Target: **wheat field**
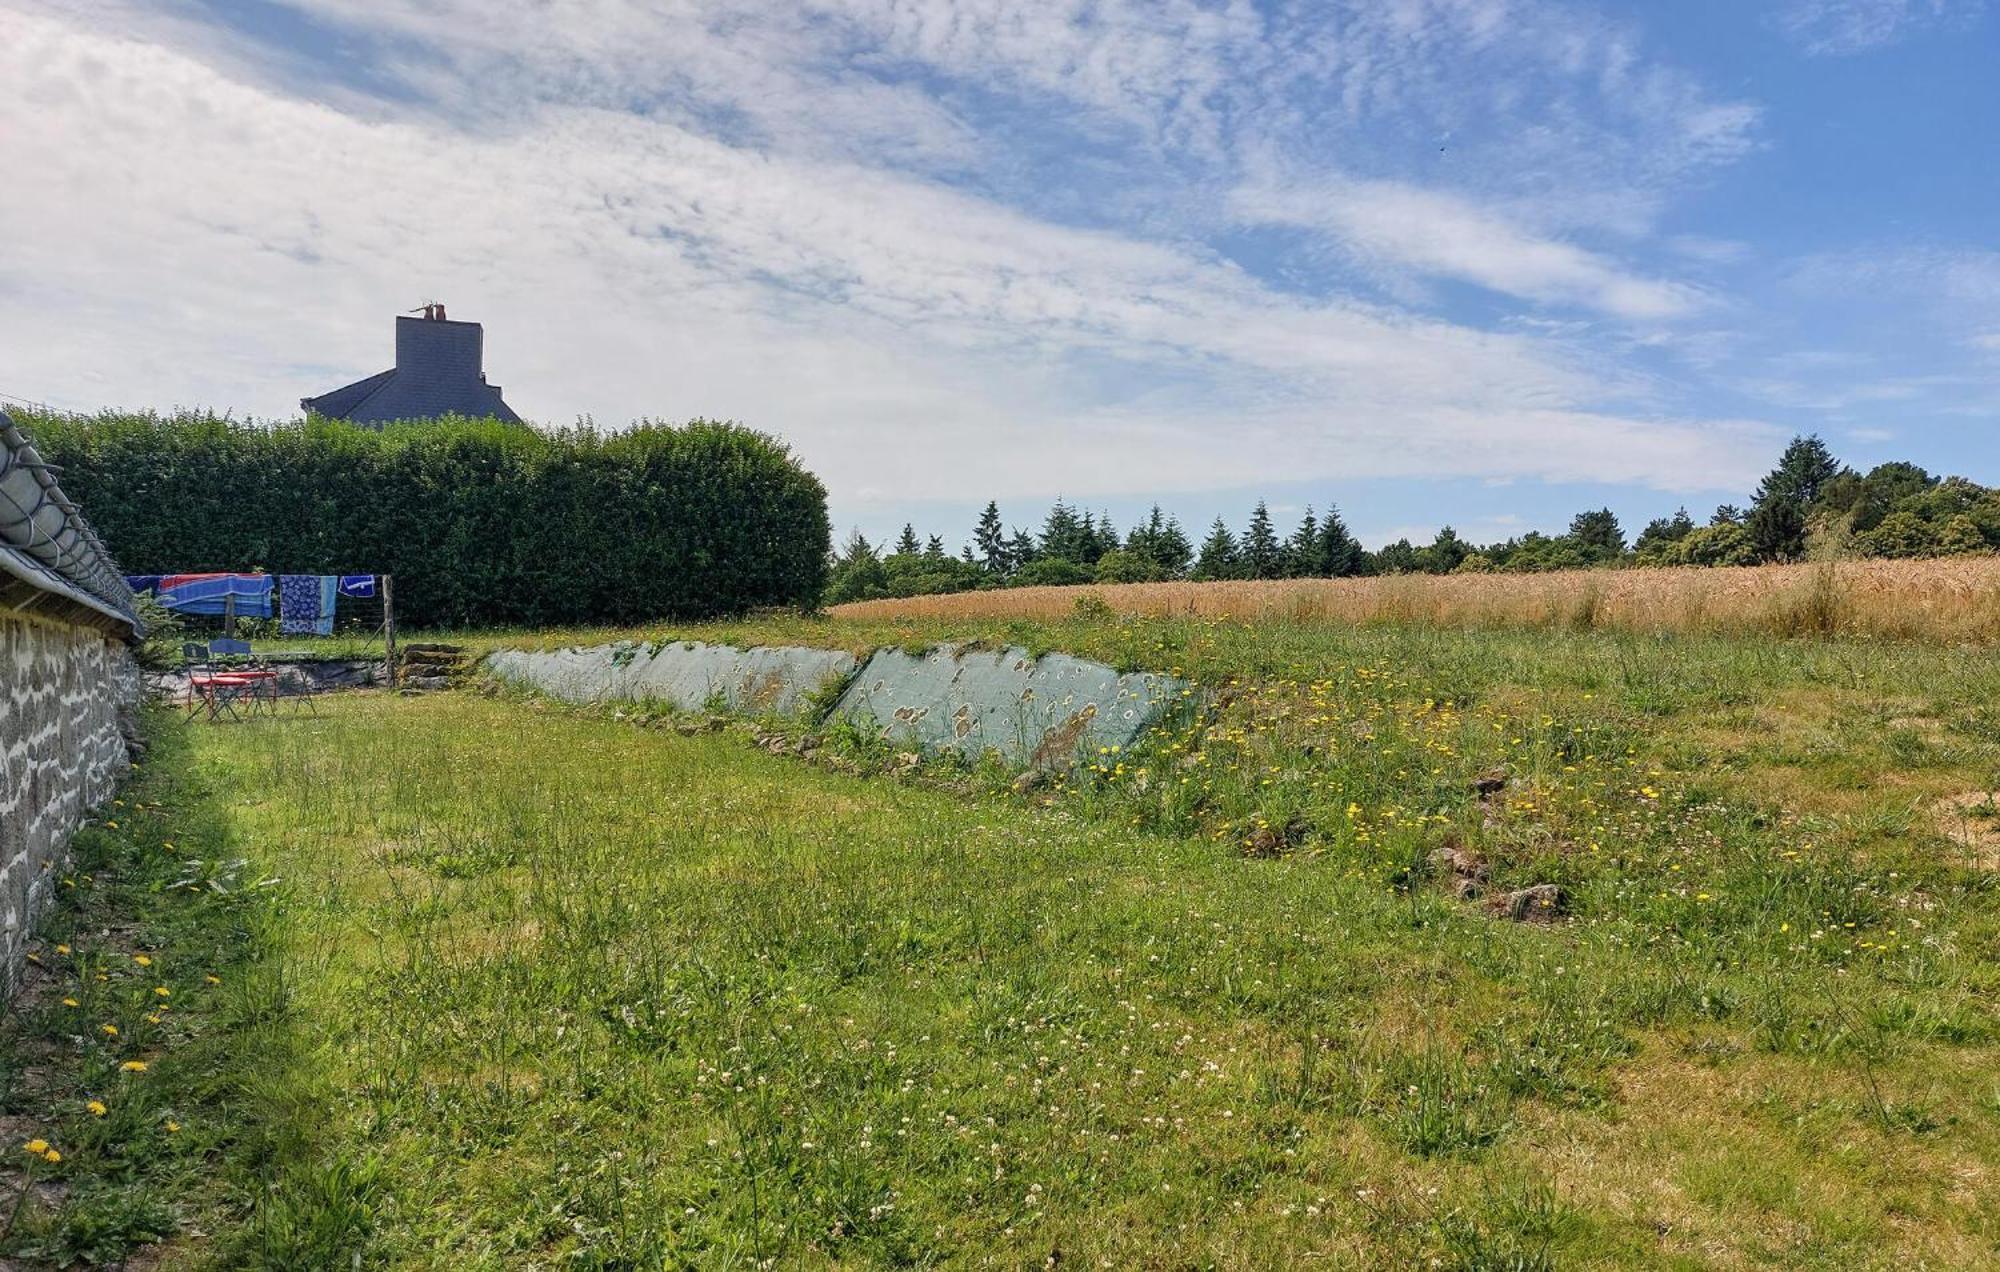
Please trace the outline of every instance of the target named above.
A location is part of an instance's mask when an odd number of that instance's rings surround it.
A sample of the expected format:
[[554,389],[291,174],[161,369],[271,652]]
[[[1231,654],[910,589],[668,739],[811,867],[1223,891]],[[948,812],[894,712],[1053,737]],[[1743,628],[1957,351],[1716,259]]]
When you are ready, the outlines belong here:
[[1855,561],[1752,567],[1565,571],[1542,574],[1405,575],[1375,578],[1156,583],[1022,588],[851,603],[832,610],[838,617],[860,619],[1060,618],[1104,607],[1115,614],[1349,624],[1398,623],[1455,627],[1525,627],[1786,635],[1861,635],[1954,642],[1990,643],[2000,639],[2000,556],[1916,561]]

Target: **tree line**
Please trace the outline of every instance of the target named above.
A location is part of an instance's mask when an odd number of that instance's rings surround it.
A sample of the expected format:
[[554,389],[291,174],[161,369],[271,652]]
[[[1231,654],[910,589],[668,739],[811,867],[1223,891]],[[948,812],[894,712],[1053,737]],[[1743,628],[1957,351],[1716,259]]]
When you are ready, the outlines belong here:
[[1422,546],[1403,538],[1370,552],[1355,539],[1332,503],[1322,515],[1309,507],[1297,526],[1280,530],[1260,499],[1240,533],[1218,517],[1198,543],[1156,504],[1144,521],[1121,534],[1107,514],[1082,511],[1058,498],[1037,531],[1006,525],[996,502],[989,502],[958,554],[949,553],[940,534],[922,537],[907,523],[895,543],[878,547],[855,530],[830,560],[827,603],[1002,587],[1179,580],[1275,579],[1417,573],[1526,572],[1599,567],[1748,565],[1842,556],[1905,558],[1992,552],[2000,548],[2000,491],[1960,477],[1940,478],[1909,462],[1887,462],[1863,472],[1840,463],[1817,435],[1793,438],[1746,508],[1724,503],[1700,524],[1685,508],[1650,521],[1631,539],[1609,507],[1579,512],[1562,535],[1533,532],[1482,546],[1462,538],[1448,525]]

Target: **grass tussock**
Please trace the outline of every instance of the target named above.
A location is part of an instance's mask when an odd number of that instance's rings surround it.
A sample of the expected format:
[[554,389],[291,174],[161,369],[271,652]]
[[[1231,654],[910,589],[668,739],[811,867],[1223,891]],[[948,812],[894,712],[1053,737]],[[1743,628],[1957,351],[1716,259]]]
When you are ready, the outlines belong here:
[[1951,642],[1990,643],[2000,639],[2000,557],[1906,561],[1863,561],[1734,568],[1627,569],[1502,575],[1483,574],[1194,583],[1184,582],[1009,589],[856,603],[837,607],[835,615],[854,621],[1068,618],[1081,597],[1131,616],[1472,628],[1512,627],[1747,635],[1858,635]]

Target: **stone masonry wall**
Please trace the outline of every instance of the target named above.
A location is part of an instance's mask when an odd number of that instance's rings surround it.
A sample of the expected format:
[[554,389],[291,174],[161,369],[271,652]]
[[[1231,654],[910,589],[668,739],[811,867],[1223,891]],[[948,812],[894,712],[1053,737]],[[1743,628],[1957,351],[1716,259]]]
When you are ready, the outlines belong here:
[[0,988],[11,989],[32,925],[59,885],[69,840],[88,810],[108,799],[130,761],[129,739],[140,694],[139,673],[126,646],[89,627],[0,613]]

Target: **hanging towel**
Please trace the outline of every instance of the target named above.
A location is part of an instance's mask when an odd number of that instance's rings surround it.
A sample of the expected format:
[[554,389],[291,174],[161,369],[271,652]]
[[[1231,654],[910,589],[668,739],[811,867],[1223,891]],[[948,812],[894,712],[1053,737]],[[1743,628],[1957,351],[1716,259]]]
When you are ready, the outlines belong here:
[[208,615],[223,615],[231,599],[235,614],[246,617],[268,617],[272,613],[272,577],[262,574],[196,573],[161,576],[157,594],[159,602],[165,608],[185,613]]
[[339,595],[351,598],[369,599],[376,596],[376,576],[369,574],[338,576],[338,589]]
[[279,580],[280,612],[280,632],[286,635],[331,635],[337,592],[337,578],[331,575],[280,575]]

